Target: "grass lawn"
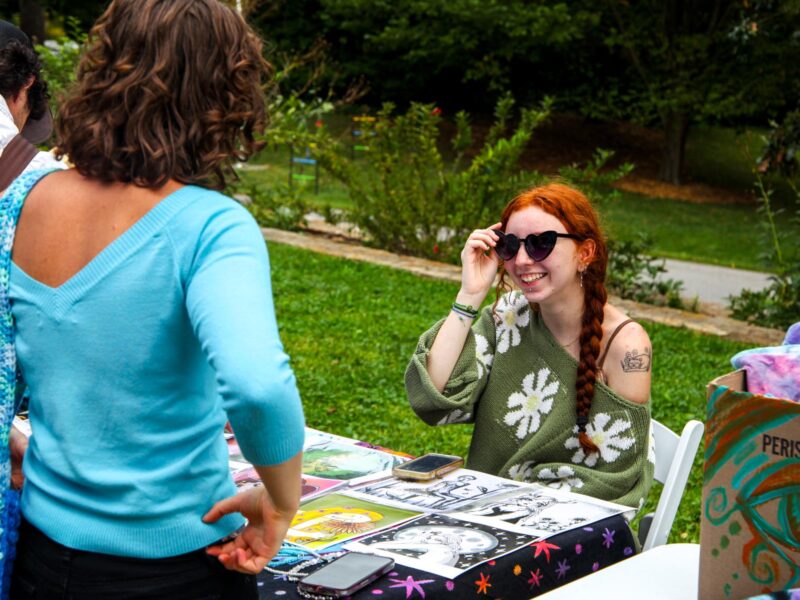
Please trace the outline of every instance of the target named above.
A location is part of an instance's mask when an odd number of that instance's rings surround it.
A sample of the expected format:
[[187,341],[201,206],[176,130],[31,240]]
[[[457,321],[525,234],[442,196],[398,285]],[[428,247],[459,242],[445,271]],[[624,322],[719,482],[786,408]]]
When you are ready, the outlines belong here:
[[[760,226],[761,217],[754,206],[701,204],[670,199],[656,198],[624,192],[617,201],[605,203],[600,210],[602,220],[610,236],[623,240],[630,239],[640,232],[647,233],[654,241],[652,252],[659,256],[754,270],[767,270],[758,255],[767,247],[767,236]],[[785,219],[779,226],[785,233],[793,232],[793,240],[800,236],[800,225],[789,222]]]
[[[717,187],[741,190],[753,190],[752,170],[764,146],[764,138],[769,132],[767,128],[748,127],[742,131],[734,128],[703,125],[690,127],[686,146],[685,167],[686,174],[691,180],[703,182]],[[775,188],[774,199],[785,206],[790,206],[793,196],[791,188],[777,176],[769,176],[766,181]]]
[[[611,236],[620,239],[630,239],[641,232],[649,234],[654,242],[652,250],[655,255],[740,268],[762,270],[766,268],[759,258],[767,243],[765,234],[759,225],[761,218],[754,205],[713,205],[650,197],[623,191],[617,201],[605,203],[600,209],[604,225]],[[264,151],[256,160],[266,168],[241,172],[243,186],[285,186],[288,180],[288,152],[284,149]],[[298,184],[310,206],[315,207],[330,206],[336,208],[349,207],[351,203],[346,188],[321,171],[319,194],[314,194],[310,183]],[[778,224],[792,240],[800,236],[800,224],[784,219]],[[712,160],[711,152],[705,158]]]
[[[335,258],[277,244],[270,244],[274,295],[282,338],[296,372],[309,426],[403,450],[417,455],[430,451],[466,455],[471,431],[470,426],[429,427],[416,417],[407,405],[402,376],[419,335],[439,318],[445,316],[457,290],[455,284],[419,277],[398,270]],[[676,328],[645,323],[654,345],[653,416],[678,432],[688,418],[704,419],[705,384],[714,377],[730,370],[729,357],[746,346]],[[671,541],[698,541],[702,459],[699,455],[673,529]],[[653,510],[658,496],[652,493],[646,510]]]

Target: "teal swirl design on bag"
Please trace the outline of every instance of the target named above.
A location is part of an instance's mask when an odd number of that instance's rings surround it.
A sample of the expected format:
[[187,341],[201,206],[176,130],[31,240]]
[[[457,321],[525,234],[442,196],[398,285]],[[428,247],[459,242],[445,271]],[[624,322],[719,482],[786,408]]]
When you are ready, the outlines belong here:
[[[780,580],[782,586],[793,588],[800,582],[800,565],[796,564],[795,556],[800,552],[800,457],[781,458],[769,463],[767,457],[760,453],[754,439],[778,426],[800,417],[800,405],[789,402],[766,401],[760,396],[744,397],[722,386],[712,393],[707,406],[707,420],[704,483],[708,485],[721,468],[734,464],[735,468],[729,487],[719,486],[709,490],[703,510],[705,518],[715,526],[724,525],[733,515],[739,515],[745,524],[742,533],[748,537],[742,549],[742,563],[752,581],[768,587]],[[723,535],[720,546],[723,551],[729,539]],[[712,556],[719,556],[720,551],[715,548]]]

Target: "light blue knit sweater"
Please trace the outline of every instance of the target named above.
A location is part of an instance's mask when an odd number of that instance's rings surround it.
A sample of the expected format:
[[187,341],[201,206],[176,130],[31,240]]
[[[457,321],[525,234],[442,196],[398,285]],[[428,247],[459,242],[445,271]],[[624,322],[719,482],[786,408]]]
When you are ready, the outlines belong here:
[[[303,448],[303,415],[295,380],[279,338],[272,301],[268,259],[263,238],[252,217],[234,201],[218,193],[189,185],[166,197],[69,280],[55,289],[43,284],[12,265],[11,288],[18,360],[30,391],[30,417],[33,433],[24,466],[26,478],[22,501],[23,515],[52,539],[75,549],[146,558],[171,556],[204,547],[236,529],[244,520],[233,514],[210,526],[200,520],[213,503],[236,492],[228,472],[223,427],[229,417],[245,457],[257,465],[282,463]],[[28,190],[43,173],[26,174]]]

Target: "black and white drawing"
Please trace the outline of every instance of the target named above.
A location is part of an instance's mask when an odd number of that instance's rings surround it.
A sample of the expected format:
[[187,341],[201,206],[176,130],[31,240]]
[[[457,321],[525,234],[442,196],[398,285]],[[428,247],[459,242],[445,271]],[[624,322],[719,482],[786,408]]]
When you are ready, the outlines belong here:
[[532,534],[544,537],[587,524],[630,509],[622,506],[579,495],[537,486],[474,503],[461,509],[460,515],[486,523],[506,522]]
[[415,482],[392,479],[360,487],[350,493],[359,497],[382,503],[398,504],[404,507],[433,511],[450,511],[474,502],[478,499],[489,497],[520,488],[520,483],[465,469],[460,469],[446,475],[442,478],[427,482]]
[[399,563],[433,572],[446,577],[452,578],[481,563],[499,557],[535,540],[532,536],[485,524],[455,518],[442,514],[427,514],[397,527],[346,545],[351,549],[390,555]]

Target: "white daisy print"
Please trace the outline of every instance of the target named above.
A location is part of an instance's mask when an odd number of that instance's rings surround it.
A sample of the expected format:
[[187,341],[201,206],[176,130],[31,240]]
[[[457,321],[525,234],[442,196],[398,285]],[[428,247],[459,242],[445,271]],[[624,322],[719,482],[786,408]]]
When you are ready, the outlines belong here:
[[489,349],[489,342],[485,337],[479,334],[475,334],[476,350],[477,363],[478,379],[482,378],[484,374],[489,372],[494,356]]
[[649,442],[648,449],[647,460],[655,466],[656,462],[655,443],[652,421],[651,420],[649,427]]
[[509,426],[517,425],[516,436],[521,439],[538,430],[541,423],[541,415],[549,414],[553,405],[553,397],[559,389],[560,383],[556,378],[549,383],[547,381],[551,374],[551,370],[545,367],[534,373],[530,373],[523,380],[522,385],[523,391],[510,394],[507,403],[508,408],[520,407],[507,413],[504,418],[505,424]]
[[539,483],[555,489],[561,489],[567,491],[582,488],[584,484],[582,480],[578,477],[573,469],[570,466],[564,465],[559,467],[555,472],[549,468],[543,468],[537,475]]
[[516,464],[509,468],[508,473],[509,478],[516,481],[527,482],[531,480],[533,475],[533,471],[532,467],[533,463],[532,461],[527,461],[520,464]]
[[578,440],[578,429],[576,425],[573,430],[574,437],[569,438],[565,443],[565,449],[575,449],[576,451],[572,457],[572,462],[578,464],[583,463],[592,468],[597,464],[598,456],[608,463],[614,462],[619,456],[621,452],[630,448],[634,445],[635,441],[633,437],[620,435],[631,429],[631,421],[619,418],[609,425],[611,418],[609,414],[601,412],[595,415],[593,419],[586,427],[587,434],[599,449],[599,452],[593,452],[587,455],[582,448]]
[[463,411],[459,409],[455,409],[440,420],[435,425],[445,425],[450,424],[465,423],[469,422],[472,418],[472,413]]
[[530,305],[521,293],[515,292],[504,295],[500,300],[497,307],[495,316],[496,326],[497,352],[504,353],[511,347],[519,345],[521,341],[520,329],[528,325],[530,318]]

